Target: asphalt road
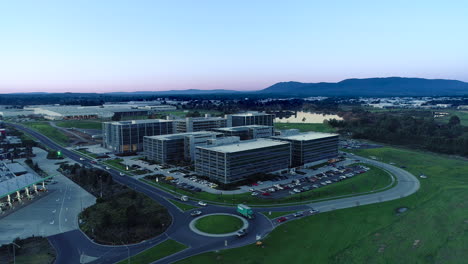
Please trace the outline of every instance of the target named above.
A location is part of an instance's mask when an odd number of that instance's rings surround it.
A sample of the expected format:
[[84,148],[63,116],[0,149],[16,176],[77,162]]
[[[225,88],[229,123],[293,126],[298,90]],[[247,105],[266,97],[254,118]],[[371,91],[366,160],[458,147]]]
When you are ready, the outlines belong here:
[[[58,256],[56,262],[57,264],[68,263],[114,263],[125,258],[129,255],[133,255],[168,239],[173,239],[188,246],[187,249],[153,263],[172,263],[185,258],[205,252],[228,248],[238,247],[254,243],[257,235],[263,237],[273,230],[277,224],[265,217],[261,212],[272,211],[285,211],[304,210],[312,208],[317,209],[322,212],[397,199],[410,195],[419,189],[419,181],[415,176],[400,168],[376,161],[355,156],[355,158],[386,170],[396,177],[397,183],[393,188],[380,192],[351,197],[293,206],[283,206],[263,208],[255,208],[256,218],[250,221],[249,232],[245,237],[241,238],[234,237],[220,238],[205,237],[192,232],[189,228],[189,223],[193,219],[188,212],[183,212],[166,199],[178,199],[173,195],[127,176],[120,176],[119,171],[109,170],[114,180],[148,196],[167,208],[172,217],[172,224],[164,233],[156,237],[137,244],[125,246],[108,246],[96,244],[92,241],[78,229],[49,237],[49,240],[57,251]],[[44,144],[53,149],[61,150],[63,154],[78,163],[85,165],[93,166],[88,159],[80,160],[81,156],[57,144],[41,134],[31,129],[15,124],[10,124],[17,128],[31,134]],[[202,209],[204,214],[213,213],[235,213],[235,207],[214,205],[210,205]],[[196,204],[193,201],[188,203]]]

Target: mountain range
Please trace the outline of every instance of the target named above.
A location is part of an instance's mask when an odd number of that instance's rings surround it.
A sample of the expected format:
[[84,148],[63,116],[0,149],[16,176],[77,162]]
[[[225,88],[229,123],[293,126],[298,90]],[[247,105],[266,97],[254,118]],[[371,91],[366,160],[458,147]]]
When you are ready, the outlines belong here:
[[414,78],[389,77],[387,78],[348,79],[335,83],[327,83],[323,82],[319,83],[283,82],[277,83],[267,88],[260,91],[260,93],[275,94],[287,94],[299,96],[437,96],[460,95],[468,95],[468,83],[455,80],[432,79]]

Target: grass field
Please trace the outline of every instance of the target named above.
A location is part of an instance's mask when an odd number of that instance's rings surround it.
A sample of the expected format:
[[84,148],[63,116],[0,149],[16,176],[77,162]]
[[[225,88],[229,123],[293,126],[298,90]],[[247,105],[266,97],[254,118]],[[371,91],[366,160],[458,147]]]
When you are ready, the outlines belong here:
[[316,189],[292,195],[279,199],[267,199],[251,196],[250,193],[237,194],[233,195],[224,195],[205,192],[193,193],[174,188],[172,185],[166,184],[160,181],[159,182],[144,180],[146,182],[153,185],[165,187],[169,190],[174,191],[182,195],[186,195],[200,200],[217,202],[230,203],[233,205],[241,203],[252,205],[263,205],[285,203],[298,203],[310,200],[331,198],[336,196],[347,195],[351,195],[359,193],[371,191],[387,187],[392,183],[391,176],[381,169],[365,164],[372,169],[363,174],[356,175],[352,178]]
[[20,264],[36,264],[53,263],[56,253],[54,249],[46,238],[42,237],[32,237],[24,239],[16,240],[15,243],[21,248],[15,247],[15,256],[13,256],[13,245],[11,244],[4,245],[0,247],[0,263],[14,263],[14,257],[15,259],[15,263]]
[[73,128],[88,129],[92,129],[101,130],[102,128],[102,122],[98,121],[80,120],[72,120],[68,121],[59,121],[55,122],[57,126],[58,126],[66,128]]
[[[440,263],[464,263],[468,256],[467,246],[468,242],[468,180],[468,161],[429,153],[391,148],[380,148],[355,151],[364,156],[372,155],[384,160],[406,166],[406,169],[416,175],[425,174],[429,178],[421,180],[421,188],[417,193],[405,198],[378,204],[369,205],[323,213],[301,219],[282,225],[270,234],[264,241],[264,248],[252,245],[236,249],[207,253],[179,262],[179,264],[194,263],[220,263],[224,264],[237,263],[267,263],[276,264],[294,261],[294,263]],[[400,215],[396,214],[395,209],[407,206],[408,211]]]
[[69,142],[69,138],[62,132],[58,129],[53,127],[47,122],[24,122],[26,123],[21,123],[24,125],[35,130],[53,140],[59,144],[63,146],[66,146]]
[[140,264],[148,264],[160,259],[178,252],[183,250],[188,247],[178,242],[169,239],[153,247],[138,254],[134,256],[130,257],[130,261],[126,259],[119,262],[116,264],[125,264],[129,263]]
[[322,123],[275,123],[274,125],[275,129],[283,130],[286,129],[298,129],[302,132],[307,132],[311,131],[318,132],[335,132],[335,130],[330,126],[326,124]]
[[199,207],[187,204],[171,199],[168,200],[175,205],[183,211],[184,211],[193,210],[191,209],[199,208]]
[[467,126],[468,126],[468,111],[458,110],[441,110],[441,112],[446,112],[450,113],[449,115],[442,117],[436,118],[436,120],[441,121],[447,124],[451,116],[455,115],[459,117],[462,125]]
[[240,229],[243,225],[243,221],[237,217],[232,216],[228,215],[209,215],[198,219],[195,223],[195,227],[199,230],[203,232],[214,234],[222,234],[234,232]]

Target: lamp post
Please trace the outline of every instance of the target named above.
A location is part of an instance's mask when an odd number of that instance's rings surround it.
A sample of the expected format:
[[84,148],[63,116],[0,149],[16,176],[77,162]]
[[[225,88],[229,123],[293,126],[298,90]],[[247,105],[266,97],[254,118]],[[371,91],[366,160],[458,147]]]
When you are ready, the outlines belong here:
[[14,264],[16,263],[15,252],[15,246],[19,248],[22,248],[14,242],[12,242],[13,250]]

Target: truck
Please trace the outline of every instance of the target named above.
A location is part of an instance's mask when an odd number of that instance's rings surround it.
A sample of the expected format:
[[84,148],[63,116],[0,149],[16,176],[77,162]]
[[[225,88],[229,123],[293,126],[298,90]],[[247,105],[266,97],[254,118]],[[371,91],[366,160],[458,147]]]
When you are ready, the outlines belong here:
[[253,210],[248,206],[243,204],[239,204],[237,207],[237,212],[241,215],[247,218],[248,219],[253,219],[255,216]]

